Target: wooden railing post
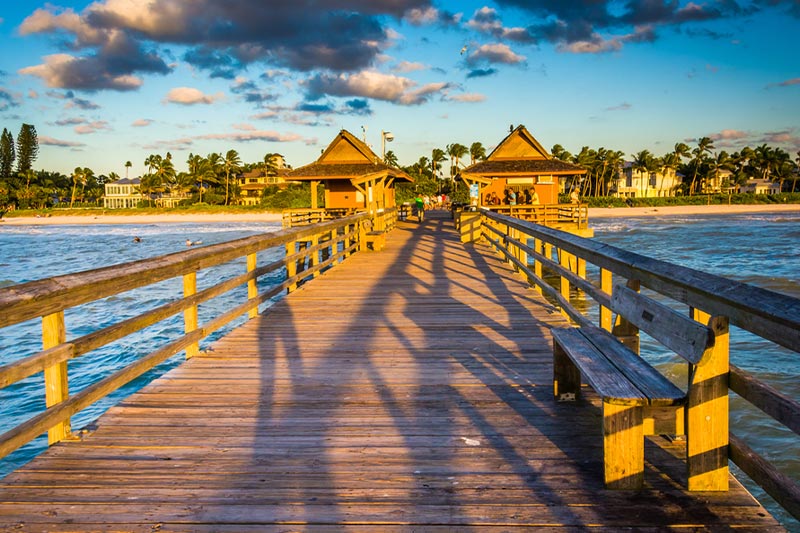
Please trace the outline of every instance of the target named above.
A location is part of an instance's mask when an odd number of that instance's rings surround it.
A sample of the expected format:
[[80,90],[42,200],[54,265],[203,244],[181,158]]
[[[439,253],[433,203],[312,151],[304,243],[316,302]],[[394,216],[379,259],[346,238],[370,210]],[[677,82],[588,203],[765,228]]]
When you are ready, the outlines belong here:
[[[184,332],[189,333],[195,331],[198,326],[198,308],[196,304],[184,310]],[[197,276],[196,272],[192,272],[183,275],[183,288],[184,298],[195,295],[197,291]],[[195,356],[199,353],[199,343],[194,343],[186,347],[186,358],[189,359]]]
[[[51,407],[69,398],[67,361],[63,361],[45,369],[44,374],[46,407]],[[42,331],[43,349],[48,349],[66,342],[66,328],[64,318],[64,312],[61,311],[42,317]],[[52,445],[71,436],[71,424],[69,418],[48,429],[48,443]]]
[[[570,302],[570,284],[569,280],[566,276],[562,275],[560,277],[560,295],[568,302]],[[570,271],[570,255],[564,249],[558,248],[558,258],[560,266]],[[562,308],[562,314],[566,317],[570,316]]]
[[699,364],[690,366],[690,384],[688,393],[686,416],[688,486],[689,491],[727,491],[729,477],[728,456],[729,434],[729,321],[727,317],[715,316],[709,320],[708,325],[715,335],[714,346],[704,355]]
[[[253,300],[257,298],[258,294],[257,283],[257,279],[254,278],[248,281],[248,300]],[[247,254],[247,272],[252,272],[256,270],[257,266],[257,253]],[[248,311],[248,318],[254,318],[258,316],[258,307],[256,306]]]
[[[294,277],[297,273],[297,262],[294,260],[286,260],[287,279]],[[290,257],[296,253],[296,241],[291,241],[285,245],[285,254],[287,258]],[[297,287],[297,283],[291,283],[287,288],[287,293],[293,292]]]
[[[315,250],[315,251],[308,253],[308,269],[312,269],[314,267],[319,263],[319,257],[320,253],[319,250]],[[311,236],[311,239],[308,248],[310,249],[316,246],[320,243],[320,234],[316,233]],[[312,278],[317,278],[320,273],[318,269],[312,273]]]
[[[613,289],[612,272],[601,268],[600,273],[600,289],[610,297]],[[599,316],[600,327],[610,332],[612,331],[612,313],[611,309],[600,305]]]
[[[534,268],[534,274],[540,279],[542,279],[543,271],[541,263],[535,255],[533,264]],[[534,249],[537,254],[543,254],[543,240],[536,238],[538,239],[534,239]],[[543,294],[543,290],[541,286],[537,284],[535,287],[536,291],[540,294]]]

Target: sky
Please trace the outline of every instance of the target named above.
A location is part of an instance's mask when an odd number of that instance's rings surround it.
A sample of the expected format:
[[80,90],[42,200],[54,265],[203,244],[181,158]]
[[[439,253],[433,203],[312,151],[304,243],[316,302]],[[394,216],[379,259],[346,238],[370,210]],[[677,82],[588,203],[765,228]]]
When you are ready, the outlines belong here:
[[524,124],[547,150],[557,143],[575,154],[584,146],[622,150],[627,156],[644,149],[663,156],[679,141],[692,145],[700,136],[712,137],[717,150],[733,150],[765,143],[788,150],[794,159],[800,149],[800,0],[497,0],[491,1],[411,0],[69,0],[5,2],[0,12],[0,124],[16,137],[23,122],[35,125],[41,150],[33,167],[68,173],[78,166],[92,168],[96,174],[126,174],[125,161],[131,161],[130,177],[144,173],[148,155],[171,153],[179,171],[186,170],[189,153],[205,155],[235,149],[245,163],[262,161],[266,153],[281,153],[294,168],[313,162],[342,128],[364,139],[380,155],[382,132],[391,132],[394,140],[385,145],[406,166],[450,143],[481,143],[491,151],[515,125]]

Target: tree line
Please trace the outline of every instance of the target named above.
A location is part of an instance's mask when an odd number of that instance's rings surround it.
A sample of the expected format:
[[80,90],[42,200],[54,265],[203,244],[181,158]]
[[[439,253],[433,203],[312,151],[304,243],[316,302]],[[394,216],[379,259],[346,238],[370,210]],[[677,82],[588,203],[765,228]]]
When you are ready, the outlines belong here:
[[[722,189],[734,188],[743,185],[750,179],[762,179],[778,183],[783,192],[795,192],[799,176],[800,160],[800,150],[793,161],[791,154],[780,148],[763,144],[754,148],[749,147],[730,153],[724,149],[715,152],[714,141],[708,137],[701,137],[693,148],[683,142],[675,143],[673,150],[659,157],[646,150],[631,154],[631,167],[644,174],[665,174],[675,172],[684,176],[676,194],[688,196],[702,193],[708,183],[719,183]],[[553,158],[578,165],[587,170],[586,178],[581,184],[581,195],[589,197],[608,196],[614,180],[619,176],[625,157],[624,152],[602,147],[597,150],[584,146],[579,153],[573,155],[557,143],[552,149]]]
[[[799,176],[800,150],[794,160],[785,150],[764,144],[754,148],[747,147],[732,153],[722,150],[716,151],[712,138],[702,137],[693,148],[682,142],[676,143],[673,150],[657,157],[647,149],[631,154],[632,169],[645,173],[666,173],[673,171],[684,176],[678,195],[702,194],[705,185],[713,179],[717,182],[721,172],[726,170],[723,188],[741,185],[753,177],[778,182],[784,192],[795,192]],[[0,138],[0,208],[45,208],[55,206],[96,206],[101,203],[105,184],[121,179],[118,174],[98,175],[88,167],[77,167],[69,175],[44,170],[34,171],[33,166],[39,151],[36,128],[29,124],[22,124],[16,140],[5,127]],[[238,177],[254,169],[265,176],[277,175],[279,154],[267,153],[259,162],[243,163],[236,149],[202,155],[190,153],[186,161],[186,171],[178,171],[171,153],[150,155],[143,161],[147,171],[140,177],[139,191],[143,196],[143,205],[151,205],[163,195],[183,198],[182,204],[236,205],[241,194]],[[398,201],[408,201],[416,194],[447,194],[455,201],[467,201],[468,189],[454,178],[461,169],[487,158],[487,151],[481,142],[473,142],[469,146],[457,143],[435,148],[412,164],[401,167],[393,151],[386,151],[385,161],[388,165],[401,168],[415,178],[415,183],[398,185]],[[550,152],[554,158],[575,164],[587,170],[586,178],[580,182],[581,197],[605,197],[611,193],[614,182],[621,174],[626,154],[619,150],[583,147],[574,155],[556,143]],[[295,207],[299,194],[288,200],[285,192],[268,186],[261,201],[264,206],[279,207],[281,201],[291,201]],[[124,165],[126,179],[133,163],[126,161]],[[449,172],[445,175],[444,166],[449,162]]]

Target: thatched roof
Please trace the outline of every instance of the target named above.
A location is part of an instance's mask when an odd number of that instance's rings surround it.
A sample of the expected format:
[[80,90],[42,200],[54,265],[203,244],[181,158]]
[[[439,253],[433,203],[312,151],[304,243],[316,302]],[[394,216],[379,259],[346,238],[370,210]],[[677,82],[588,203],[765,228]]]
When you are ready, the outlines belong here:
[[341,130],[316,162],[295,169],[288,173],[285,179],[301,181],[341,179],[356,180],[367,175],[384,174],[401,180],[414,181],[411,177],[403,171],[387,165],[363,142],[346,130]]
[[476,163],[463,170],[462,174],[496,177],[543,175],[568,175],[585,174],[586,170],[574,164],[554,159],[547,151],[528,131],[524,125],[520,125],[501,141],[485,161]]

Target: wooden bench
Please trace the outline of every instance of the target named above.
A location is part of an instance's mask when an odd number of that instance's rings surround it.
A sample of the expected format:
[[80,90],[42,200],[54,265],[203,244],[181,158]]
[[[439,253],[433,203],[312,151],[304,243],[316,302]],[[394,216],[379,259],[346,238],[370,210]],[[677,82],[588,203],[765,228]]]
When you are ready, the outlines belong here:
[[385,247],[386,235],[386,231],[368,231],[365,236],[367,249],[375,251],[381,251]]
[[574,401],[580,397],[581,377],[603,400],[604,475],[606,487],[616,489],[636,489],[642,487],[644,479],[644,436],[659,434],[687,435],[688,490],[728,490],[728,445],[728,325],[725,317],[712,317],[707,326],[623,285],[618,285],[613,288],[611,308],[617,315],[615,330],[636,334],[642,330],[689,363],[689,384],[686,392],[677,387],[611,333],[594,326],[553,329],[554,351],[554,394],[557,401]]

